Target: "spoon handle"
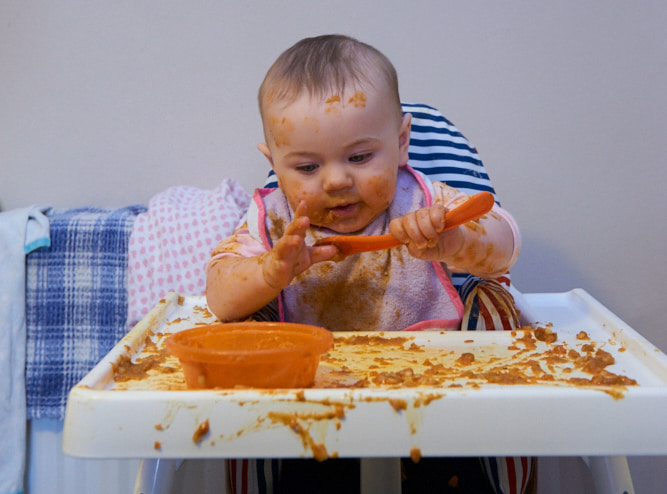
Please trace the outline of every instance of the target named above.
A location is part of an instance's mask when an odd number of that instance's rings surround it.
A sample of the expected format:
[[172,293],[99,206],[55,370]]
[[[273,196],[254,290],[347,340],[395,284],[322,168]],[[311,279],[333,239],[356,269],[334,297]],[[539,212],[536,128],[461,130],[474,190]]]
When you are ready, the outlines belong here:
[[[343,256],[346,256],[358,253],[386,249],[402,245],[403,244],[390,234],[376,236],[332,236],[318,240],[314,245],[318,246],[323,245],[336,245]],[[472,196],[466,201],[445,213],[445,227],[443,232],[475,219],[485,214],[491,210],[495,202],[493,195],[489,192],[481,192]]]

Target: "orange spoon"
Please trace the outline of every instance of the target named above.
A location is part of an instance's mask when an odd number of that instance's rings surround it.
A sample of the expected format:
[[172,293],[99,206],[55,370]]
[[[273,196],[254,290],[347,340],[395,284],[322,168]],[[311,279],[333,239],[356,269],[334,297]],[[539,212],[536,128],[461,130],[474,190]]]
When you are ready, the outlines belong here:
[[[332,236],[318,240],[314,245],[316,246],[325,245],[335,245],[343,256],[347,256],[363,252],[387,249],[399,246],[403,244],[390,234],[376,236]],[[445,213],[445,227],[443,232],[475,219],[485,214],[491,210],[494,204],[494,196],[489,192],[481,192],[472,196],[465,202]]]

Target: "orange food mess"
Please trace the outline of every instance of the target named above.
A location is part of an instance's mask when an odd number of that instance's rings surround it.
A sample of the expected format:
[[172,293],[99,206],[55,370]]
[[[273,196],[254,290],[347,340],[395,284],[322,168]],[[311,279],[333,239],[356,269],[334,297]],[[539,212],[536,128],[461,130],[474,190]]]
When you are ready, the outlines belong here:
[[335,95],[328,98],[325,102],[325,113],[329,115],[334,115],[336,116],[341,115],[341,99],[339,95]]
[[[434,386],[443,388],[478,387],[484,384],[572,386],[599,390],[621,399],[625,389],[638,383],[634,379],[611,372],[608,368],[615,363],[614,356],[588,337],[575,347],[559,341],[557,333],[548,328],[525,328],[511,332],[512,342],[501,355],[500,348],[489,353],[468,345],[466,352],[456,352],[417,346],[410,336],[388,333],[334,334],[334,347],[322,356],[313,386],[320,388],[396,388]],[[114,365],[114,387],[119,390],[135,388],[169,390],[187,389],[179,361],[165,351],[164,344],[156,345],[149,338],[143,351],[133,360],[124,355]],[[405,409],[400,401],[389,403],[398,410]],[[295,400],[302,401],[306,398],[302,392],[295,395]],[[156,334],[151,338],[164,339],[165,335]]]
[[406,410],[407,408],[407,401],[403,399],[390,399],[389,402],[392,407],[395,411]]
[[196,428],[192,437],[192,442],[199,443],[209,431],[209,423],[208,418],[201,423]]
[[[616,399],[622,399],[628,387],[638,385],[633,378],[610,371],[614,364],[613,343],[594,341],[583,331],[564,342],[550,326],[538,328],[523,328],[498,335],[501,342],[484,346],[482,335],[474,340],[460,338],[456,332],[452,334],[453,347],[449,348],[438,335],[436,346],[430,346],[424,333],[337,333],[332,336],[335,345],[320,357],[313,388],[346,388],[395,389],[416,388],[408,398],[384,395],[365,397],[365,401],[381,401],[410,421],[411,434],[417,433],[418,423],[410,418],[418,408],[427,406],[435,400],[445,399],[448,393],[461,389],[472,392],[485,386],[530,385],[572,387],[604,392]],[[113,390],[188,390],[179,360],[165,350],[165,342],[169,334],[148,331],[143,347],[138,351],[130,349],[113,364]],[[338,431],[344,423],[347,411],[356,407],[353,401],[309,400],[309,390],[298,388],[287,394],[286,401],[309,407],[307,412],[302,410],[272,411],[252,427],[284,426],[301,439],[302,445],[319,461],[337,456],[336,452],[328,451],[326,442],[321,434],[330,427]],[[210,434],[209,420],[197,424],[191,440],[198,444]],[[413,461],[419,461],[422,452],[416,447],[409,453]],[[154,427],[158,432],[169,428],[169,424],[157,423]],[[163,447],[159,440],[152,444],[157,451]],[[197,307],[197,314],[208,314],[205,308]],[[171,322],[182,326],[184,321],[179,317]],[[325,429],[314,424],[327,424]]]
[[274,144],[277,148],[283,145],[289,145],[291,141],[290,137],[295,128],[293,123],[285,117],[281,118],[273,116],[269,118],[269,130],[273,138]]
[[362,91],[356,91],[353,96],[349,98],[348,103],[352,104],[355,107],[362,107],[362,108],[366,106],[366,101],[367,99],[365,93]]
[[[314,458],[318,461],[323,461],[327,459],[337,457],[336,453],[329,454],[324,444],[314,440],[309,429],[310,425],[315,422],[320,421],[336,420],[338,425],[345,415],[345,405],[341,404],[334,404],[333,409],[321,413],[315,412],[311,413],[269,412],[267,417],[274,423],[282,424],[290,428],[293,432],[299,436],[305,449],[310,449]],[[327,403],[319,402],[326,407],[331,405]]]
[[463,365],[469,365],[473,363],[475,359],[474,354],[469,352],[464,352],[457,360],[457,362]]

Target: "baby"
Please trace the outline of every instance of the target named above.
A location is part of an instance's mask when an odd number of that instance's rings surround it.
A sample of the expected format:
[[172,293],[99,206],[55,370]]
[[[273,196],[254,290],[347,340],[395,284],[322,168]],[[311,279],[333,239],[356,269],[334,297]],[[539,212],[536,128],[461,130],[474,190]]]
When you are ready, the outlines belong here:
[[[520,248],[519,230],[511,215],[496,205],[491,212],[480,219],[445,232],[444,212],[468,199],[466,195],[444,183],[432,182],[407,164],[412,115],[402,113],[396,71],[388,59],[375,48],[348,37],[335,35],[304,39],[283,53],[269,70],[259,90],[259,105],[266,142],[258,146],[269,162],[280,186],[276,189],[257,189],[247,215],[247,222],[216,247],[207,268],[207,299],[210,310],[223,322],[247,318],[261,309],[262,317],[318,325],[334,331],[356,330],[369,331],[441,328],[459,329],[464,306],[449,277],[453,270],[491,279],[504,275],[515,262]],[[405,245],[388,250],[358,254],[342,258],[335,245],[313,246],[318,239],[337,234],[378,235],[390,233]],[[297,474],[288,475],[289,464],[283,464],[283,477],[297,479],[297,490],[304,491],[305,478],[322,479],[322,470],[304,460],[291,467]],[[489,478],[508,477],[508,470],[495,458]],[[336,485],[349,481],[342,465],[332,469]],[[520,486],[531,470],[527,467],[518,478]],[[346,488],[337,488],[341,493],[356,487],[354,478]],[[304,469],[313,469],[314,475],[303,475]]]
[[[467,199],[466,195],[443,183],[431,181],[408,165],[411,115],[402,113],[396,71],[388,59],[375,48],[345,36],[331,35],[304,39],[283,53],[269,70],[259,90],[259,105],[266,142],[257,146],[269,162],[278,180],[278,189],[257,189],[245,223],[216,247],[207,269],[207,299],[210,310],[222,321],[240,320],[267,306],[275,306],[280,320],[313,324],[333,330],[394,330],[440,328],[458,329],[464,307],[449,278],[453,270],[491,279],[506,274],[518,256],[520,241],[518,229],[511,215],[496,205],[490,213],[476,221],[444,232],[444,212]],[[318,239],[337,234],[378,235],[390,233],[405,245],[388,250],[358,254],[342,259],[335,245],[313,246]]]

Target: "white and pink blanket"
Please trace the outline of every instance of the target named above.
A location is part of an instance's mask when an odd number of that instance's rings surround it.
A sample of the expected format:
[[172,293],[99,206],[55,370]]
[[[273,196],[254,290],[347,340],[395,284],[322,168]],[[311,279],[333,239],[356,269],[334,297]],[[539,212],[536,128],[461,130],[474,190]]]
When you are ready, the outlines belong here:
[[230,235],[244,217],[250,200],[249,194],[234,180],[226,179],[214,190],[203,190],[190,186],[172,187],[154,196],[149,202],[148,210],[137,217],[131,233],[128,256],[128,323],[131,328],[167,293],[173,291],[186,295],[204,295],[206,282],[205,267],[211,252],[220,240]]

